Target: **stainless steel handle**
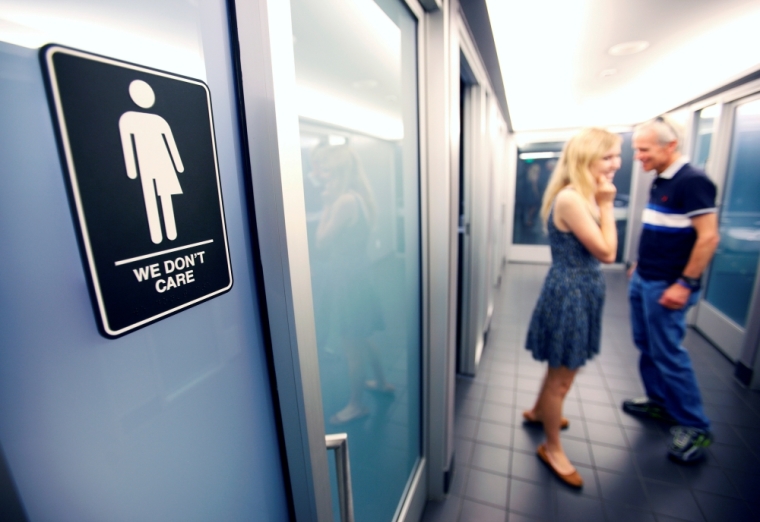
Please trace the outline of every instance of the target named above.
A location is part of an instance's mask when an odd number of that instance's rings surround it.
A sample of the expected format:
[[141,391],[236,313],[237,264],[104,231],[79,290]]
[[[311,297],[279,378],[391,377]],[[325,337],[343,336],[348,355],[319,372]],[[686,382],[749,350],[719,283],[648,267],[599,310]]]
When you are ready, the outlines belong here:
[[345,432],[336,434],[326,435],[325,439],[327,450],[335,450],[335,457],[338,485],[338,491],[341,519],[342,522],[354,522],[353,502],[351,481],[349,451],[348,446],[348,436]]

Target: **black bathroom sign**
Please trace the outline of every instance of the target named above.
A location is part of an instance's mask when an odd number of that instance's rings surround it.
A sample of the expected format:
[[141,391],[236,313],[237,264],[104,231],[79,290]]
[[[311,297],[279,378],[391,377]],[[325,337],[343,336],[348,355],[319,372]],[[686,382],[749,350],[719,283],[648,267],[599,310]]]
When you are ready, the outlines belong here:
[[101,331],[107,337],[116,337],[228,291],[233,283],[225,224],[209,90],[204,82],[51,44],[40,51],[58,137],[87,274]]

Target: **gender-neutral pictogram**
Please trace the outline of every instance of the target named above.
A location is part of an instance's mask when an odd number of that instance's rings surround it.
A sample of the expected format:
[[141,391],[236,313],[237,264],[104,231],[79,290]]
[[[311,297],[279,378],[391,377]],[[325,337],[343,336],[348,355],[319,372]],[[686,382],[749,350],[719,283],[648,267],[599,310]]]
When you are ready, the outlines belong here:
[[209,88],[201,81],[52,44],[40,50],[47,85],[83,259],[100,331],[107,337],[117,337],[228,291],[233,283],[222,197]]
[[[184,168],[171,128],[166,120],[159,115],[136,111],[128,111],[122,115],[119,121],[119,128],[128,178],[135,179],[140,178],[151,239],[156,244],[162,243],[163,238],[156,197],[160,198],[166,236],[170,241],[178,238],[172,202],[172,195],[183,194],[177,174],[183,172]],[[129,86],[129,94],[134,103],[145,110],[151,108],[155,102],[155,94],[149,84],[141,80],[133,80]]]

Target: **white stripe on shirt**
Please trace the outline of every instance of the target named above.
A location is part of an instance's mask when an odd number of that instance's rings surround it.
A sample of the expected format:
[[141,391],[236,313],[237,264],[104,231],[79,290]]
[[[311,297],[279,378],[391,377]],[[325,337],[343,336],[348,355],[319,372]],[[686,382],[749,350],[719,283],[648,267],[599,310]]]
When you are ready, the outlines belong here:
[[682,229],[691,228],[692,226],[691,220],[688,216],[681,214],[667,214],[648,208],[643,210],[642,219],[643,223],[651,225],[669,228]]

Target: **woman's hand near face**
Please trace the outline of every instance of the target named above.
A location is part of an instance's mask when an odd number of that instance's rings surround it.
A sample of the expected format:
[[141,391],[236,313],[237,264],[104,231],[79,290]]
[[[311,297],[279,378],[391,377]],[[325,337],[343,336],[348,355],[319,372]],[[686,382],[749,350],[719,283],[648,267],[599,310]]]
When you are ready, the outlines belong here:
[[[559,221],[569,232],[573,233],[592,255],[604,263],[611,263],[615,260],[617,249],[617,236],[612,207],[616,187],[607,181],[610,187],[605,186],[597,192],[597,199],[600,209],[600,222],[595,221],[589,209],[589,202],[574,190],[566,189],[559,192],[555,200],[554,214],[555,224]],[[598,202],[600,197],[603,202]]]
[[321,194],[323,203],[325,206],[329,206],[335,203],[338,198],[341,194],[341,189],[339,180],[335,177],[323,176],[323,189]]
[[607,176],[603,175],[600,175],[597,180],[597,189],[595,195],[596,202],[599,207],[612,205],[615,198],[617,189]]
[[317,244],[318,248],[324,247],[326,242],[333,238],[344,228],[356,222],[358,218],[359,210],[355,197],[349,193],[344,193],[339,195],[330,205],[326,205],[319,223],[316,236]]

